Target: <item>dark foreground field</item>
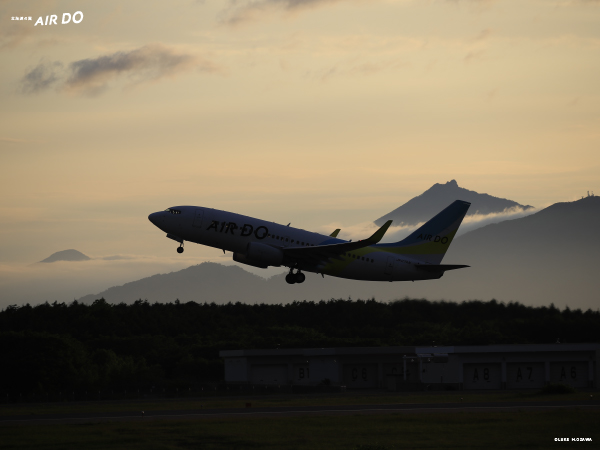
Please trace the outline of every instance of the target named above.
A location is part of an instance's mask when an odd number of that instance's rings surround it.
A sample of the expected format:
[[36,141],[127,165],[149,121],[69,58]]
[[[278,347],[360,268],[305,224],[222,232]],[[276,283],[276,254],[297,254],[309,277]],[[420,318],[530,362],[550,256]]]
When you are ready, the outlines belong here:
[[[182,408],[183,412],[197,406],[196,402],[128,402],[96,404],[94,410],[122,412],[146,409],[146,419],[139,415],[122,420],[116,418],[103,421],[88,418],[72,423],[44,419],[0,424],[0,449],[80,449],[189,449],[354,449],[447,448],[569,448],[596,447],[600,441],[600,408],[586,394],[552,397],[513,393],[464,395],[464,403],[446,403],[448,407],[465,406],[465,410],[455,409],[450,412],[439,407],[437,412],[392,412],[348,412],[341,414],[326,413],[281,415],[273,414],[247,414],[218,417],[189,415],[183,419],[148,417],[159,408],[164,411]],[[267,404],[291,407],[328,405],[361,404],[386,404],[383,399],[389,396],[380,395],[349,395],[338,398],[330,397],[264,399],[252,404],[252,408],[242,408],[239,399],[224,399],[221,404],[204,405],[224,412],[233,408],[242,413],[256,411]],[[34,408],[38,414],[75,415],[89,409],[91,405],[72,403],[48,407],[31,405],[23,408],[6,405],[0,411],[4,415],[30,417]],[[455,400],[442,395],[412,395],[395,397],[403,404],[417,402],[426,408]],[[591,442],[556,442],[555,438],[590,438]],[[493,411],[491,407],[504,407],[519,400],[523,406]],[[560,406],[542,410],[529,407],[530,403]],[[486,401],[492,406],[474,411],[467,408]],[[582,406],[561,407],[562,401],[582,403]],[[587,397],[589,403],[583,404],[582,400]]]
[[[145,421],[114,423],[86,423],[80,424],[0,427],[0,449],[68,449],[72,448],[101,449],[189,449],[354,449],[447,448],[575,448],[597,446],[600,441],[600,412],[574,409],[560,409],[554,411],[482,413],[377,414],[342,416],[314,416],[249,418],[241,420],[233,419],[214,419],[171,421]],[[594,442],[555,442],[554,438],[591,438]]]

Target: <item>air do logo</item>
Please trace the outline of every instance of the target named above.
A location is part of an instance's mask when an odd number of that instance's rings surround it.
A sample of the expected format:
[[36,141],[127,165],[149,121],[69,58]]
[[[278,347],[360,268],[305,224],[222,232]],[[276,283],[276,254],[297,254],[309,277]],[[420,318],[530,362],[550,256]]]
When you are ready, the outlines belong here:
[[[82,21],[84,16],[80,10],[72,14],[68,13],[62,13],[62,19],[61,24],[67,24],[71,22],[78,24]],[[34,26],[41,25],[58,25],[57,21],[59,17],[56,15],[47,15],[44,20],[44,16],[40,16],[37,20]]]
[[422,233],[416,238],[420,240],[425,240],[431,242],[445,244],[447,244],[449,240],[447,237],[443,237],[439,236],[438,235],[434,236],[430,234],[422,234]]

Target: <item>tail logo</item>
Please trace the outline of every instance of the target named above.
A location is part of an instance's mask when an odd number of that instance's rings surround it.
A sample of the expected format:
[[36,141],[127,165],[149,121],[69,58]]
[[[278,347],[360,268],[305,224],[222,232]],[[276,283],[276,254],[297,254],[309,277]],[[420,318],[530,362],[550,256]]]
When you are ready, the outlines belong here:
[[431,235],[431,234],[427,235],[419,234],[420,235],[416,238],[419,240],[425,240],[431,242],[445,244],[447,244],[449,239],[446,237],[442,237],[437,235],[435,236]]

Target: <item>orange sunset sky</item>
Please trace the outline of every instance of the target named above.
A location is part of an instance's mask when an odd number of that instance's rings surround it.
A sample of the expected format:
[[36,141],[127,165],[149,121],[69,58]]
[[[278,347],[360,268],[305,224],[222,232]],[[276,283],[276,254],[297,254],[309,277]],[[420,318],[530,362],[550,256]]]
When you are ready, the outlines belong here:
[[[59,250],[75,248],[91,256],[126,255],[130,258],[162,259],[161,271],[204,260],[218,260],[220,251],[196,246],[175,266],[175,245],[147,220],[148,213],[174,205],[191,204],[227,210],[318,231],[370,222],[438,183],[456,179],[460,186],[538,207],[576,199],[600,186],[600,1],[586,0],[210,0],[157,2],[139,1],[5,1],[0,2],[0,271],[9,278],[17,266],[36,262]],[[81,23],[60,24],[63,13],[83,12]],[[39,16],[58,15],[58,25],[34,25]],[[11,20],[23,16],[33,20]]]

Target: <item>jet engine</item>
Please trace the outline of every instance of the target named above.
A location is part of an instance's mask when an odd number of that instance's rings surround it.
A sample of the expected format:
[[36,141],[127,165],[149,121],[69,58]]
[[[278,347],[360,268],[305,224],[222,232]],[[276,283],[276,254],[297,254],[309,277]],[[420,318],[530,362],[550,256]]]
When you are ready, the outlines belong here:
[[253,242],[248,245],[247,250],[245,254],[235,252],[233,255],[233,260],[240,263],[262,268],[266,268],[269,266],[280,266],[283,261],[283,252],[279,249],[260,243]]

